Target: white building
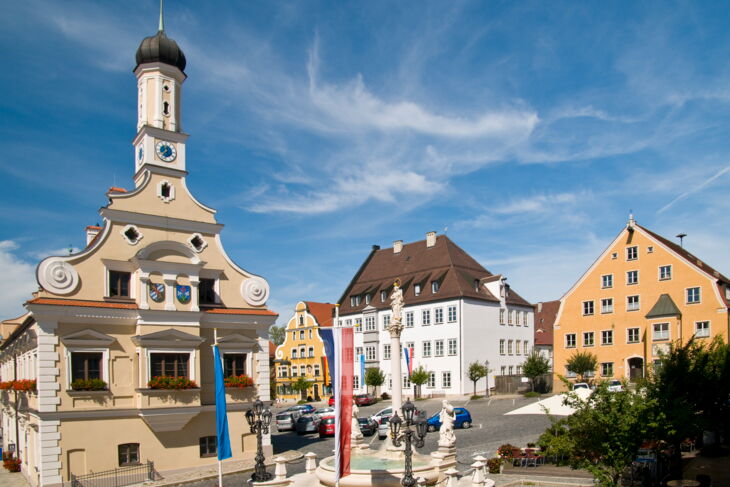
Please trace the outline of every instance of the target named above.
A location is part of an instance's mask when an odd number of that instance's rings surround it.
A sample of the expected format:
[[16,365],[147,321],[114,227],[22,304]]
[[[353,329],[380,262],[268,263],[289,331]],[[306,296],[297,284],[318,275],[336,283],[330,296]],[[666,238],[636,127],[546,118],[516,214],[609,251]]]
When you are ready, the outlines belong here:
[[[494,386],[494,375],[520,374],[522,365],[533,346],[534,334],[534,307],[510,288],[504,276],[493,275],[447,237],[430,231],[424,240],[408,244],[396,241],[391,249],[381,249],[375,246],[340,298],[340,318],[342,326],[355,326],[355,384],[362,393],[366,391],[361,371],[370,367],[379,367],[386,375],[386,381],[379,391],[391,393],[392,388],[391,361],[397,352],[390,349],[390,336],[386,328],[390,321],[390,296],[394,282],[398,279],[405,298],[402,346],[413,349],[414,360],[413,369],[422,366],[431,373],[429,382],[422,387],[422,394],[435,396],[470,394],[474,386],[467,376],[468,366],[473,362],[488,363],[490,371],[489,385]],[[404,397],[413,397],[405,360],[402,365],[403,375],[400,379]],[[477,385],[477,390],[484,391],[486,381],[482,378]],[[360,361],[360,355],[364,356],[364,365]]]

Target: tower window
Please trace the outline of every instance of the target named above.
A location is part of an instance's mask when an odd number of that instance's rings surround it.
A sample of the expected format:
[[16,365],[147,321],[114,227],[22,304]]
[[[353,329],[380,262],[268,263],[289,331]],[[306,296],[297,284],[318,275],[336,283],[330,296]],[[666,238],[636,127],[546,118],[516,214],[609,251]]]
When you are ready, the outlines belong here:
[[169,85],[165,84],[164,86],[163,84],[163,89],[165,92],[169,92],[170,90],[170,89]]
[[166,203],[170,203],[171,201],[175,199],[175,188],[168,180],[164,180],[157,183],[157,196],[161,199]]
[[196,252],[200,252],[206,248],[207,244],[200,234],[196,233],[188,240],[191,246]]
[[169,116],[169,102],[165,101],[163,103],[163,113],[165,116]]
[[169,199],[171,190],[171,186],[167,183],[163,183],[160,189],[160,193],[163,198]]

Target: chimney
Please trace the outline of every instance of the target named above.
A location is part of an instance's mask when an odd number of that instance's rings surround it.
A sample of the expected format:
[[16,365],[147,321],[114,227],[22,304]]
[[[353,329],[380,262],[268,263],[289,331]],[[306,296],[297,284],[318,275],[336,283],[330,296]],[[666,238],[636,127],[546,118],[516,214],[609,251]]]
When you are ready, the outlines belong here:
[[539,302],[537,307],[537,311],[540,312],[542,312],[543,303],[541,302]]
[[393,242],[393,250],[394,254],[397,254],[401,252],[403,247],[403,242],[402,240],[398,240]]
[[427,248],[433,247],[435,245],[436,241],[436,233],[435,231],[431,231],[427,233],[426,234],[426,244]]
[[373,251],[377,251],[380,250],[380,246],[378,245],[372,245],[372,249]]
[[100,226],[92,225],[86,227],[86,245],[88,246],[95,237],[100,232],[101,228]]

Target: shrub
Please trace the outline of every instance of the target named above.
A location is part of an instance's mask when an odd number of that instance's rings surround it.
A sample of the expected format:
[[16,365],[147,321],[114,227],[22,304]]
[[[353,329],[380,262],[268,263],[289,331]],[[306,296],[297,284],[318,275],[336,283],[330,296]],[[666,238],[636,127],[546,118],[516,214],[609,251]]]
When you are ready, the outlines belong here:
[[148,387],[151,389],[160,389],[173,390],[192,389],[198,387],[196,383],[188,378],[182,377],[160,376],[152,378],[148,383]]
[[381,399],[384,400],[388,400],[390,399],[390,395],[386,392],[383,392],[381,395]]
[[28,392],[36,390],[36,380],[15,380],[12,385],[13,389],[19,391],[23,391]]
[[528,398],[539,397],[541,394],[538,392],[532,391],[527,392],[523,393],[523,396]]
[[484,396],[478,395],[472,395],[470,398],[470,400],[477,400],[482,398]]
[[4,382],[0,382],[0,390],[8,390],[12,388],[13,386],[13,381],[6,381]]
[[107,390],[107,383],[100,379],[75,379],[71,384],[71,389],[75,391],[90,391]]
[[490,474],[496,474],[500,473],[500,467],[501,467],[503,463],[503,459],[498,457],[495,457],[488,460],[487,459],[487,464],[488,470]]
[[249,387],[254,385],[253,379],[243,373],[242,375],[236,376],[231,376],[224,379],[225,387],[228,388],[242,388]]
[[498,448],[497,453],[502,459],[509,459],[513,458],[513,450],[518,449],[518,447],[516,447],[510,444],[503,444]]

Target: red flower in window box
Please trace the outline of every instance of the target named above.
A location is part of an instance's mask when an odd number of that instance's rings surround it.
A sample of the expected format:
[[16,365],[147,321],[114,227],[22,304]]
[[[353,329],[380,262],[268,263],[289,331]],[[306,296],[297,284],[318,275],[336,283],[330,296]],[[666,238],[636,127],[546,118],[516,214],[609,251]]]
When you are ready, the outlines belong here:
[[193,389],[198,387],[195,382],[187,378],[183,377],[162,376],[158,376],[152,378],[148,383],[148,388],[152,389],[175,390]]
[[31,392],[36,390],[36,380],[14,380],[12,386],[14,390],[27,392]]
[[254,385],[253,379],[243,373],[242,375],[236,376],[231,376],[224,379],[225,387],[228,388],[243,388],[250,387]]
[[13,381],[6,381],[4,382],[0,382],[0,390],[8,390],[12,388],[13,386]]

